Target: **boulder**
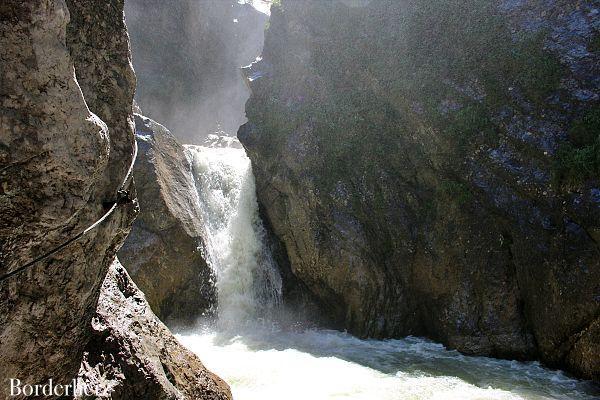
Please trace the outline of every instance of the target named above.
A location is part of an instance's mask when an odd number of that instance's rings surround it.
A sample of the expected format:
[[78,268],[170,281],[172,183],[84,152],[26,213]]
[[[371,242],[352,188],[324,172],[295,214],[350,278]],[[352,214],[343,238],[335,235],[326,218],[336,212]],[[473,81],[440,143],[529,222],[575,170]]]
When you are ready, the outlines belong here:
[[165,322],[176,324],[193,323],[198,316],[207,311],[216,303],[215,281],[212,271],[203,258],[202,224],[203,220],[190,164],[184,148],[166,128],[150,119],[136,114],[135,119],[136,135],[139,151],[138,160],[134,169],[134,174],[140,207],[140,213],[134,224],[130,234],[118,254],[121,261],[139,287],[143,290],[153,311]]
[[284,0],[273,8],[262,59],[245,70],[252,93],[245,109],[249,120],[237,133],[252,162],[260,206],[289,262],[285,269],[319,299],[332,324],[364,337],[426,336],[468,354],[523,359],[539,359],[551,366],[565,368],[582,377],[598,379],[598,320],[600,313],[600,185],[599,98],[598,9],[594,2],[502,1],[469,0],[338,2]]
[[92,323],[94,335],[86,350],[79,374],[78,387],[85,387],[88,393],[95,393],[95,398],[119,400],[140,399],[232,400],[228,385],[204,367],[198,357],[183,347],[175,338],[165,325],[155,316],[144,296],[131,279],[119,261],[115,260],[110,269],[103,284],[96,314]]

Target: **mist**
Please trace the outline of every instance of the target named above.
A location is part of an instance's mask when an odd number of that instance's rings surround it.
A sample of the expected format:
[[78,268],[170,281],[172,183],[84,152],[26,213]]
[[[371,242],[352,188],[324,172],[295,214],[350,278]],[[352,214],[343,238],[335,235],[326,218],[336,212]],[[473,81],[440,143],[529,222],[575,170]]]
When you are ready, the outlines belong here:
[[126,21],[129,29],[134,67],[137,77],[136,101],[144,114],[166,126],[182,143],[201,144],[209,134],[234,136],[239,126],[245,122],[244,105],[250,94],[242,78],[240,67],[250,64],[262,51],[269,2],[256,0],[256,8],[247,2],[238,2],[234,0],[182,0],[165,2],[161,0],[127,0],[125,9]]

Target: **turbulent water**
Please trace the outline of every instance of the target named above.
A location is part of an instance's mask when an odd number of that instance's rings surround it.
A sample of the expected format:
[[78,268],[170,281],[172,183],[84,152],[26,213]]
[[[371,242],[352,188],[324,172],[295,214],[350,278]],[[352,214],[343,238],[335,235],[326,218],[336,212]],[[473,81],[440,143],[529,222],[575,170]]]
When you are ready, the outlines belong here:
[[246,322],[252,322],[254,316],[267,313],[270,308],[277,307],[281,294],[281,279],[271,255],[265,245],[265,231],[258,214],[254,180],[249,161],[243,150],[231,147],[221,148],[212,148],[200,146],[188,146],[187,151],[190,156],[200,204],[203,213],[207,251],[206,258],[216,275],[217,279],[219,327],[225,329],[236,329]]
[[547,370],[536,363],[523,363],[479,357],[467,357],[426,340],[415,338],[382,341],[361,340],[341,332],[300,328],[284,329],[269,321],[269,316],[279,305],[281,294],[281,278],[265,243],[265,231],[258,214],[254,182],[249,160],[242,149],[189,146],[188,150],[193,166],[208,242],[206,255],[217,277],[219,319],[216,323],[206,323],[194,331],[178,334],[182,343],[199,355],[205,365],[230,383],[235,400],[295,400],[348,399],[359,400],[426,399],[593,399],[600,394],[591,384],[568,378],[561,372]]

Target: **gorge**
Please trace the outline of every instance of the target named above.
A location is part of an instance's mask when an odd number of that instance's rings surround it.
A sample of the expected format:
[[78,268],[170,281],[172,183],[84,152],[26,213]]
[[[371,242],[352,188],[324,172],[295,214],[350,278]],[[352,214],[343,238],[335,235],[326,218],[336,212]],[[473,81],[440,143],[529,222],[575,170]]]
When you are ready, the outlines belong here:
[[[42,398],[266,400],[273,399],[597,399],[600,395],[600,189],[600,4],[590,0],[336,0],[8,1],[0,6],[0,349],[2,398]],[[73,380],[94,395],[26,394],[27,385],[43,385],[49,380],[66,385]]]

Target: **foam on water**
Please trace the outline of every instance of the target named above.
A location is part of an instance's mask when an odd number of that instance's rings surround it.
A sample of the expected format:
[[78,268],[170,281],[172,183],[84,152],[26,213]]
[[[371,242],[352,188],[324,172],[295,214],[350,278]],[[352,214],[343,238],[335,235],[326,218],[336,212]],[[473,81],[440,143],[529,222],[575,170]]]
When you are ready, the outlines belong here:
[[594,388],[587,383],[568,378],[561,372],[548,370],[535,363],[525,363],[480,357],[469,357],[447,350],[443,346],[418,338],[409,338],[401,340],[361,340],[345,333],[323,330],[309,330],[298,332],[286,332],[275,330],[257,330],[236,336],[210,331],[177,335],[183,344],[199,355],[207,367],[230,383],[235,400],[309,399],[314,400],[339,399],[365,400],[446,399],[594,399]]
[[267,323],[259,324],[279,305],[281,296],[281,278],[265,242],[265,230],[259,217],[254,182],[249,160],[242,149],[188,146],[203,216],[207,243],[207,259],[216,273],[218,294],[218,322],[177,335],[181,342],[199,355],[205,365],[230,383],[235,400],[313,400],[340,399],[363,400],[438,399],[593,399],[600,394],[591,384],[571,379],[561,372],[548,370],[535,363],[525,363],[480,357],[468,357],[427,340],[416,338],[397,340],[361,340],[345,333],[325,330],[281,330]]

